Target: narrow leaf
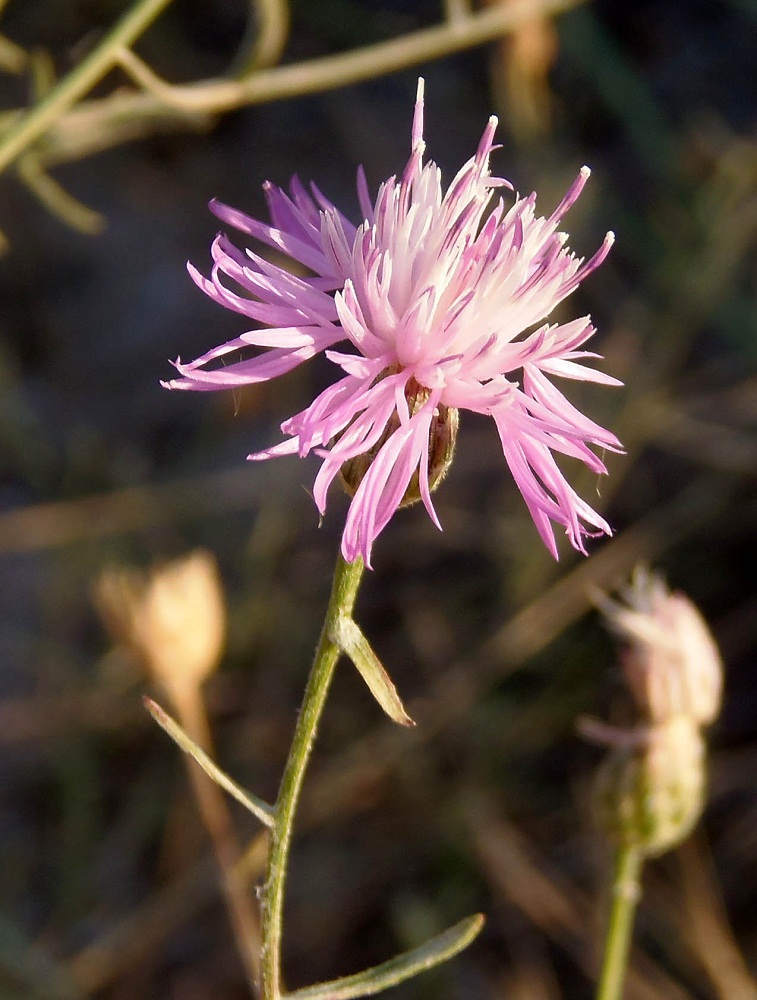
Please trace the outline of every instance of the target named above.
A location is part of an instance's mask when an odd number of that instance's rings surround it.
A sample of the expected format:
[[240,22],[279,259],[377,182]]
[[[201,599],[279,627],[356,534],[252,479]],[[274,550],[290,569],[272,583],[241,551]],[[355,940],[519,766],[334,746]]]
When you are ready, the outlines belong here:
[[357,624],[350,618],[338,618],[332,630],[331,638],[352,661],[380,706],[393,721],[405,726],[414,726],[415,722],[405,710],[394,684]]
[[142,703],[155,720],[183,751],[192,757],[213,781],[244,806],[266,826],[274,827],[274,811],[272,806],[242,788],[220,769],[211,759],[189,736],[178,723],[150,698],[144,697]]
[[344,1000],[373,995],[402,982],[453,957],[472,942],[483,927],[484,919],[483,914],[476,914],[465,919],[419,947],[403,953],[382,964],[353,975],[294,991],[285,995],[284,1000]]

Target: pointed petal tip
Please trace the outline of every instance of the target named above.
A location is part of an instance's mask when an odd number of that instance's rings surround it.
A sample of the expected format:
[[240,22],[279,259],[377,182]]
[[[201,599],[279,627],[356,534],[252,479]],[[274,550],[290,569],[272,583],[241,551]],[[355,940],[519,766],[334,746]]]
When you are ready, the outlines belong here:
[[159,380],[160,387],[170,390],[189,390],[194,388],[189,378],[175,378],[177,379],[163,380]]
[[365,545],[356,539],[349,539],[343,536],[341,550],[345,561],[351,564],[356,562],[358,559],[362,559],[366,569],[370,570],[374,569],[372,562],[372,541]]
[[371,547],[367,547],[364,551],[360,551],[359,545],[345,536],[343,536],[341,546],[341,552],[342,556],[347,563],[351,564],[362,558],[365,568],[372,571],[374,568],[371,561]]
[[364,564],[367,569],[373,571],[374,568],[372,562],[372,546],[367,546],[364,551],[357,550],[353,553],[351,558],[347,560],[351,563],[355,562],[361,557]]
[[[423,140],[424,122],[424,98],[425,82],[423,77],[419,77],[418,81],[411,133],[411,148],[414,153]],[[425,151],[425,147],[421,149],[421,155]]]

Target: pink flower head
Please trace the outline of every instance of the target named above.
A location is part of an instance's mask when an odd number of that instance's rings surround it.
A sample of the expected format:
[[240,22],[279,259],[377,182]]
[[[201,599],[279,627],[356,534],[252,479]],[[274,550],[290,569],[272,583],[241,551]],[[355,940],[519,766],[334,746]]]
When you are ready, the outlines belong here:
[[[387,179],[372,202],[363,170],[358,170],[357,189],[363,220],[356,228],[313,184],[308,192],[295,176],[288,192],[269,183],[263,185],[272,222],[260,222],[227,205],[211,202],[212,211],[225,223],[284,254],[313,275],[301,278],[249,248],[240,250],[222,233],[212,243],[213,268],[209,279],[188,267],[194,280],[211,299],[264,325],[221,345],[188,364],[174,362],[181,377],[166,383],[169,388],[216,390],[269,380],[285,373],[322,351],[339,370],[339,377],[305,409],[281,424],[286,441],[248,457],[255,460],[314,451],[323,460],[314,482],[314,498],[320,512],[325,512],[328,488],[345,463],[369,452],[373,457],[350,502],[341,552],[349,562],[361,555],[369,566],[372,544],[400,505],[413,481],[432,521],[441,528],[431,498],[429,475],[430,436],[442,410],[466,409],[493,417],[506,460],[545,545],[558,558],[552,522],[563,526],[573,546],[585,554],[584,537],[610,531],[608,524],[569,486],[552,452],[580,459],[596,474],[607,470],[590,446],[621,451],[617,438],[573,407],[550,379],[554,376],[618,386],[619,381],[582,363],[599,355],[580,349],[595,331],[588,316],[562,324],[545,322],[553,311],[606,257],[614,238],[611,232],[588,262],[570,253],[558,225],[583,188],[590,172],[585,166],[549,218],[535,215],[535,194],[516,198],[509,210],[493,190],[513,187],[488,172],[497,119],[490,118],[476,151],[444,192],[437,164],[423,161],[423,84],[420,80],[413,121],[411,155],[401,176]],[[250,346],[266,350],[223,367],[211,367],[216,360]]]

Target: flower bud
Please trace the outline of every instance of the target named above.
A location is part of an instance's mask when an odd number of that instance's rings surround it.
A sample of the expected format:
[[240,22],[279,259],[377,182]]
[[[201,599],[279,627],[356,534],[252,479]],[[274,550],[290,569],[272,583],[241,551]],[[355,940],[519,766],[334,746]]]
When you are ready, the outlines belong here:
[[640,711],[652,722],[664,721],[678,714],[685,714],[701,725],[712,723],[720,708],[723,668],[717,647],[701,615],[687,597],[680,593],[670,592],[661,578],[639,567],[634,574],[631,585],[623,594],[626,605],[602,597],[600,607],[613,628],[626,643],[621,658],[628,685]]
[[642,568],[636,569],[630,587],[622,594],[625,604],[602,597],[598,603],[613,629],[625,643],[620,657],[628,686],[642,718],[636,726],[625,731],[590,719],[581,723],[584,734],[611,749],[600,769],[595,782],[595,808],[599,823],[609,836],[624,846],[634,846],[647,855],[661,853],[681,842],[700,818],[704,801],[707,754],[701,727],[713,721],[719,709],[722,683],[722,663],[715,643],[700,613],[684,595],[670,592],[660,577]]
[[199,550],[190,555],[145,572],[127,568],[106,570],[95,587],[95,601],[104,621],[116,640],[130,650],[145,664],[157,681],[172,692],[182,688],[200,685],[217,666],[222,651],[225,628],[225,609],[216,562],[209,553]]
[[705,744],[695,720],[678,714],[651,728],[646,740],[634,744],[630,741],[616,744],[600,767],[595,783],[594,806],[598,824],[610,838],[622,846],[638,848],[645,855],[661,854],[683,841],[699,819],[703,808],[705,787]]
[[[429,429],[429,445],[428,472],[429,488],[432,492],[441,483],[453,460],[460,414],[457,409],[439,404],[432,417]],[[341,466],[340,477],[345,490],[350,496],[354,495],[379,451],[391,436],[401,425],[396,410],[390,418],[380,439],[365,453],[347,461]],[[430,395],[430,391],[412,379],[404,390],[411,418],[426,403]],[[421,499],[418,470],[416,469],[399,505],[403,507],[412,505]]]

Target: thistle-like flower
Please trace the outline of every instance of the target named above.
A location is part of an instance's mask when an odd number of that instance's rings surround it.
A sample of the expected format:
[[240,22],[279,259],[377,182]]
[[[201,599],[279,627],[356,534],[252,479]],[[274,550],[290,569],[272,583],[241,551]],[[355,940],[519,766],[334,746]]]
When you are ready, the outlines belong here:
[[[588,262],[572,255],[558,226],[583,189],[591,171],[584,166],[556,209],[546,218],[535,215],[535,195],[517,196],[509,209],[495,192],[513,186],[488,172],[497,120],[490,117],[476,152],[443,191],[439,167],[423,160],[423,84],[420,80],[413,121],[411,155],[402,175],[383,182],[372,202],[363,170],[358,170],[357,189],[363,220],[356,228],[313,184],[309,191],[294,177],[288,193],[267,182],[264,189],[272,222],[263,223],[216,201],[211,210],[225,223],[284,254],[313,274],[304,278],[272,263],[252,249],[239,250],[223,233],[212,243],[212,275],[207,279],[190,265],[190,274],[202,290],[220,304],[265,325],[219,346],[189,364],[174,362],[180,377],[165,384],[170,388],[216,390],[274,379],[323,351],[340,374],[308,407],[280,425],[288,440],[248,457],[255,460],[314,451],[323,461],[313,487],[318,511],[325,512],[328,488],[339,474],[353,495],[342,540],[342,555],[351,562],[361,555],[369,566],[374,540],[400,506],[420,498],[436,527],[441,527],[430,496],[451,460],[459,408],[486,414],[494,419],[508,466],[549,551],[558,557],[552,523],[563,526],[572,545],[583,553],[585,536],[611,532],[605,520],[570,487],[552,453],[579,459],[598,474],[607,468],[590,446],[619,452],[618,438],[573,407],[550,379],[555,376],[618,386],[619,381],[582,363],[599,355],[580,349],[596,330],[587,316],[561,324],[545,322],[555,309],[606,257],[614,238],[611,232]],[[264,352],[219,368],[212,363],[250,345]]]

